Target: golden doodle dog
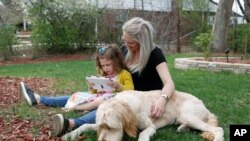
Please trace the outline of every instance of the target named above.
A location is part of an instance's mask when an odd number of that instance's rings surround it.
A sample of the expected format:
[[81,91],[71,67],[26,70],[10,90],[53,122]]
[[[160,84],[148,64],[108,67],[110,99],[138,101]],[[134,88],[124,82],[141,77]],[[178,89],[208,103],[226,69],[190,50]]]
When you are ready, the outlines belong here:
[[151,118],[151,107],[154,102],[160,97],[161,91],[155,91],[149,91],[145,92],[139,91],[125,91],[118,93],[115,97],[108,100],[101,104],[97,110],[96,117],[96,124],[85,124],[81,126],[75,130],[61,137],[64,140],[73,140],[83,132],[87,130],[96,130],[98,133],[98,141],[121,141],[123,136],[124,132],[132,137],[136,137],[137,129],[140,129],[141,131],[139,135],[138,141],[149,141],[151,136],[155,134],[157,129],[169,125],[176,124],[180,125],[176,131],[180,132],[190,128],[199,130],[203,132],[201,135],[204,139],[214,141],[224,141],[224,132],[222,128],[218,126],[217,117],[209,111],[204,105],[202,101],[190,94],[182,92],[175,91],[172,96],[167,103],[165,111],[162,117],[155,119]]

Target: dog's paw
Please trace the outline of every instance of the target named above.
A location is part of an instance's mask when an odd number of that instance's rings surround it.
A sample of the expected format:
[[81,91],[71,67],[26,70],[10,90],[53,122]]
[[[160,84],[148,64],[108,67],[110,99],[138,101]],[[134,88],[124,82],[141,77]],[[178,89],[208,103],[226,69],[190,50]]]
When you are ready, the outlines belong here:
[[217,127],[215,131],[215,136],[214,141],[224,141],[224,132],[222,128],[221,127]]
[[190,130],[190,128],[188,126],[184,125],[180,125],[177,130],[177,132],[186,132]]
[[214,141],[214,134],[211,132],[205,131],[207,132],[202,132],[204,133],[200,134],[203,139],[209,141]]
[[62,136],[61,139],[61,140],[66,141],[72,140],[71,136],[68,134],[66,134]]

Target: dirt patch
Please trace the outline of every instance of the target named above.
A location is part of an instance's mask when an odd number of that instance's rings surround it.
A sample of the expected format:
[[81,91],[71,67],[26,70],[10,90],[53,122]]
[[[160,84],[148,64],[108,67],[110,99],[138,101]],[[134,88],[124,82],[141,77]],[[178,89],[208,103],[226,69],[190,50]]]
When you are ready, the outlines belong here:
[[22,78],[4,77],[0,77],[0,93],[1,99],[0,104],[0,108],[9,107],[13,106],[11,105],[21,100],[22,98],[19,92],[19,85],[21,81],[25,82],[25,83],[29,84],[29,86],[36,90],[38,92],[42,92],[49,95],[51,92],[52,94],[51,86],[52,88],[53,82],[54,80],[46,78]]
[[4,61],[0,61],[0,65],[4,65],[19,64],[29,64],[33,63],[50,62],[66,61],[75,60],[86,60],[90,59],[94,57],[93,54],[89,55],[81,54],[75,54],[71,55],[73,54],[65,55],[60,54],[58,55],[48,55],[40,58],[34,59],[30,57],[14,57],[10,59],[12,60]]
[[[34,141],[32,140],[41,141],[46,141],[50,140],[55,141],[59,141],[60,139],[61,138],[56,138],[51,136],[51,133],[52,125],[42,120],[28,120],[19,118],[17,115],[9,114],[11,115],[0,115],[0,140],[13,141],[11,140],[26,141]],[[42,92],[49,95],[51,92],[52,94],[51,88],[54,82],[54,80],[45,78],[22,78],[4,77],[0,77],[0,98],[1,96],[0,107],[2,109],[9,109],[11,112],[11,107],[15,104],[22,101],[22,97],[20,93],[19,92],[19,87],[20,81],[22,81],[28,84],[32,89],[36,89],[37,92]],[[34,136],[32,133],[32,127],[35,127],[33,126],[39,127],[39,131],[38,135]]]
[[[52,125],[47,125],[40,121],[39,120],[35,122],[34,121],[26,120],[22,120],[19,118],[15,116],[11,116],[7,121],[1,117],[0,118],[0,140],[7,141],[50,141],[60,141],[61,139],[57,137],[52,137],[51,135],[51,131]],[[31,129],[34,126],[40,127],[39,130],[39,135],[35,136],[32,134]]]

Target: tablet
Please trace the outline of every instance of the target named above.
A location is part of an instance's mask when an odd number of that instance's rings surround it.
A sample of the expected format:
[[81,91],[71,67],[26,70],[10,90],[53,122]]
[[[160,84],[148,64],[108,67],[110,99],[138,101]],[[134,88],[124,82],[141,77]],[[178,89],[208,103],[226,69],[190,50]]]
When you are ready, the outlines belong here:
[[86,76],[86,80],[90,83],[94,83],[95,85],[94,84],[93,88],[99,91],[112,91],[115,90],[111,87],[107,85],[109,81],[110,82],[112,81],[108,78],[104,77],[88,76],[87,78]]

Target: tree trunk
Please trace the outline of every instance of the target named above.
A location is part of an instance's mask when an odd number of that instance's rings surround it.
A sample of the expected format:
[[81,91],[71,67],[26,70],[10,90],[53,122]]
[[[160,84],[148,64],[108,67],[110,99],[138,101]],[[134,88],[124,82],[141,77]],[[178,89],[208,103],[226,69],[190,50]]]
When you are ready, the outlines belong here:
[[180,12],[182,5],[181,1],[179,1],[181,0],[177,1],[177,8],[176,6],[177,10],[176,8],[177,12],[177,50],[176,48],[177,53],[181,53],[180,37]]
[[215,20],[212,31],[213,39],[212,44],[215,52],[222,52],[224,51],[226,47],[227,31],[228,28],[227,28],[229,24],[230,18],[232,11],[232,7],[234,0],[220,0],[218,6],[217,11],[215,16]]
[[250,22],[250,0],[244,0],[244,4],[245,10],[244,14],[245,18],[248,23]]

